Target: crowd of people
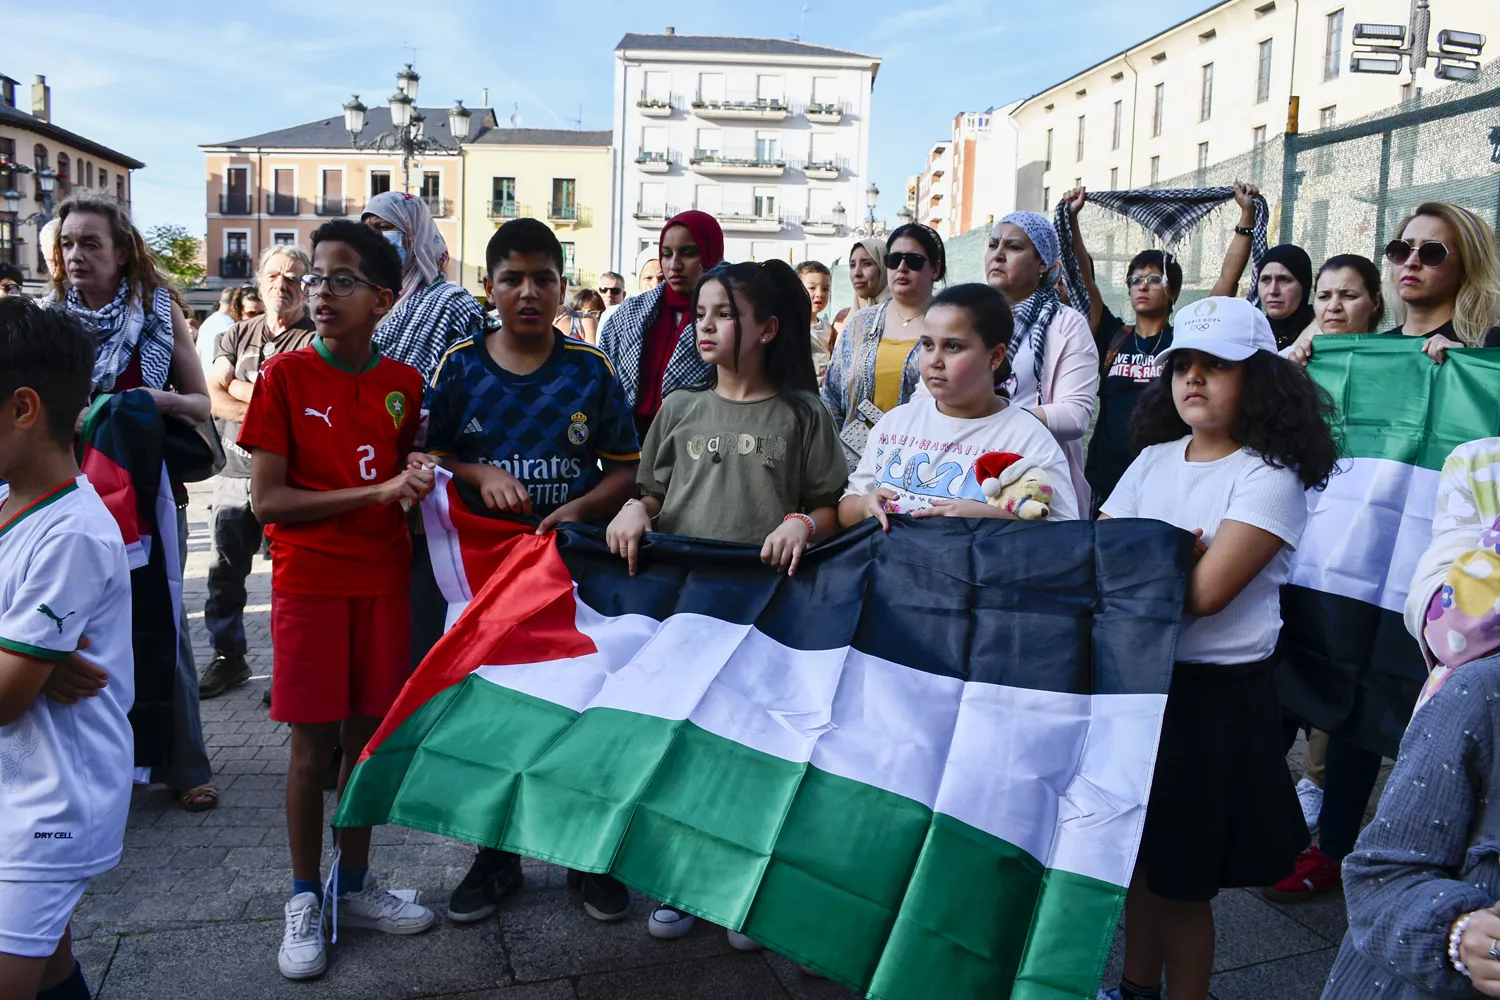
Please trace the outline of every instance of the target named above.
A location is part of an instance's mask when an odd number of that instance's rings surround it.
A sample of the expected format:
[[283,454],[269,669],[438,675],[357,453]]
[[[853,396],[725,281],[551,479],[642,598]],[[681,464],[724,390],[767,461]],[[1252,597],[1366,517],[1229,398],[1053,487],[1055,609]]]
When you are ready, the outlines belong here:
[[[307,247],[276,244],[259,257],[254,289],[229,290],[195,333],[119,204],[84,194],[59,207],[53,288],[43,308],[0,266],[0,716],[12,743],[0,855],[0,981],[49,1000],[88,996],[66,930],[87,880],[118,862],[132,780],[165,783],[187,810],[218,805],[196,705],[249,680],[243,619],[252,558],[269,539],[272,573],[270,716],[292,730],[285,808],[293,871],[277,967],[292,980],[326,971],[325,899],[345,926],[412,935],[436,923],[434,912],[382,887],[370,870],[370,829],[339,828],[335,869],[324,887],[323,788],[342,785],[409,675],[443,633],[446,613],[414,509],[445,470],[493,509],[533,520],[538,534],[570,521],[605,525],[609,548],[637,572],[650,531],[756,545],[769,571],[797,574],[810,547],[864,520],[1029,517],[1159,519],[1198,536],[1136,873],[1128,892],[1124,976],[1104,996],[1129,1000],[1205,998],[1215,950],[1211,901],[1222,888],[1256,886],[1286,903],[1345,888],[1351,924],[1325,997],[1500,995],[1500,867],[1493,851],[1500,670],[1498,438],[1462,446],[1444,468],[1432,543],[1413,588],[1406,620],[1433,672],[1375,822],[1355,843],[1381,757],[1336,737],[1310,739],[1307,772],[1296,785],[1284,761],[1300,721],[1283,717],[1274,688],[1282,587],[1308,516],[1305,492],[1325,486],[1339,458],[1335,407],[1303,370],[1324,336],[1370,332],[1418,338],[1435,365],[1457,348],[1500,345],[1500,253],[1486,223],[1458,205],[1424,203],[1397,227],[1383,266],[1353,253],[1314,263],[1293,244],[1250,258],[1256,189],[1235,185],[1241,217],[1212,295],[1178,309],[1184,273],[1171,252],[1144,247],[1125,270],[1129,323],[1106,305],[1079,219],[1088,192],[1068,193],[1069,247],[1046,216],[1016,211],[993,225],[980,283],[950,283],[942,237],[916,222],[849,247],[853,308],[828,316],[834,274],[823,262],[727,262],[720,224],[703,211],[674,215],[635,265],[636,293],[617,272],[570,294],[561,244],[543,222],[518,218],[498,227],[485,252],[484,304],[444,276],[449,254],[422,200],[394,192],[372,197],[361,219],[328,221]],[[198,674],[181,606],[168,760],[148,773],[131,766],[132,629],[124,542],[74,455],[83,412],[98,395],[146,391],[164,420],[201,428],[211,418],[225,455],[214,489],[206,619],[215,656]],[[485,919],[524,879],[517,855],[482,847],[445,910],[458,923]],[[570,871],[567,883],[594,920],[625,919],[630,894],[608,875]],[[1004,481],[1026,474],[1037,487],[1020,502],[996,503],[983,458],[1018,455]],[[676,940],[694,927],[693,914],[661,904],[647,921],[652,937]],[[1067,258],[1078,262],[1080,309],[1068,304]],[[185,490],[175,482],[178,538],[186,539]],[[67,828],[67,842],[33,839],[31,831]],[[1238,298],[1249,265],[1254,299]],[[735,949],[761,946],[731,929]]]

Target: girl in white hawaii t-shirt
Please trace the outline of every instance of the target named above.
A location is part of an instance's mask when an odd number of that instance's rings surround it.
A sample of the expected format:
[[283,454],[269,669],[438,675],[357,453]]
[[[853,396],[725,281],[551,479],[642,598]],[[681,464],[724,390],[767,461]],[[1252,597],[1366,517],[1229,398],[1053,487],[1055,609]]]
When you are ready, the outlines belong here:
[[1011,312],[1002,295],[985,284],[954,285],[934,298],[926,310],[925,331],[919,342],[919,371],[928,393],[888,411],[871,430],[864,452],[839,505],[839,522],[845,528],[873,516],[889,531],[888,513],[909,513],[918,518],[944,516],[1014,519],[1013,514],[987,503],[973,469],[976,460],[989,452],[1007,452],[1022,456],[1021,466],[1042,469],[1054,491],[1049,520],[1076,520],[1079,516],[1067,458],[1051,433],[1034,415],[997,394],[996,387],[1010,375],[1007,348],[1014,330]]

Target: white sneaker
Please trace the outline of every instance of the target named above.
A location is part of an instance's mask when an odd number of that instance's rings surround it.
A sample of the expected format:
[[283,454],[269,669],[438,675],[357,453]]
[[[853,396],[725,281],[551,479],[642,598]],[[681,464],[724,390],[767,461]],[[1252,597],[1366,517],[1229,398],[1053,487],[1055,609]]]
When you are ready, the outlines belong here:
[[362,890],[358,892],[342,895],[337,898],[338,913],[336,919],[346,927],[374,929],[386,933],[403,935],[419,933],[428,929],[435,923],[436,917],[432,911],[413,902],[408,902],[393,894],[379,888],[375,876],[367,873]]
[[690,932],[695,924],[696,919],[693,915],[685,913],[674,908],[662,905],[651,914],[648,925],[648,931],[651,936],[659,939],[668,940],[680,938]]
[[764,945],[742,933],[732,930],[727,930],[727,937],[729,945],[735,950],[743,952],[757,952],[764,949]]
[[326,956],[321,917],[320,900],[316,893],[302,892],[285,904],[285,931],[278,957],[279,972],[286,978],[296,980],[312,978],[323,974],[326,968]]
[[1307,778],[1303,778],[1297,783],[1296,792],[1306,825],[1311,832],[1318,826],[1324,797],[1324,789]]

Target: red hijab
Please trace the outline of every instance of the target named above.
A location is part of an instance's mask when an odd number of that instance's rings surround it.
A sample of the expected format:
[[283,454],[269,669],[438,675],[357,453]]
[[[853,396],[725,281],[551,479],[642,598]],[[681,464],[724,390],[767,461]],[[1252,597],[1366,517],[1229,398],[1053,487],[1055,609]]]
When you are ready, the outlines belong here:
[[[660,259],[660,248],[668,230],[675,226],[682,226],[688,230],[700,252],[702,267],[705,272],[721,263],[724,257],[724,237],[720,225],[712,215],[696,210],[689,210],[676,215],[666,222],[662,229],[658,246],[658,259]],[[690,304],[690,296],[675,292],[663,277],[665,300],[668,308],[675,311],[685,310]]]

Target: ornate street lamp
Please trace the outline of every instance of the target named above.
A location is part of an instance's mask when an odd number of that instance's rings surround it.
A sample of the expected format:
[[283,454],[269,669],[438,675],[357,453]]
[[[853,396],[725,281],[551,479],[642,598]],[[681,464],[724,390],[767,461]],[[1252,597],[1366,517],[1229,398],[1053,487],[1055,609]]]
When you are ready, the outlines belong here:
[[[58,174],[49,168],[43,168],[38,171],[23,164],[13,163],[7,167],[16,173],[29,174],[35,172],[37,188],[42,195],[42,210],[22,218],[17,217],[14,221],[16,225],[27,225],[35,223],[39,228],[51,220],[53,209],[53,195]],[[3,201],[6,213],[19,216],[22,196],[15,188],[0,192],[0,201]]]
[[865,190],[867,209],[867,223],[873,229],[875,221],[875,210],[878,200],[880,191],[873,181],[872,181]]
[[905,225],[911,223],[914,218],[914,214],[909,206],[904,206],[896,213],[901,225]]
[[[401,154],[403,173],[403,191],[409,193],[411,167],[424,153],[447,148],[445,143],[425,135],[425,117],[416,105],[420,77],[410,64],[397,74],[398,90],[388,98],[391,129],[362,143],[359,138],[365,128],[368,109],[356,95],[343,105],[345,127],[351,138],[351,144],[355,149],[385,151]],[[471,113],[458,101],[448,113],[448,123],[455,145],[468,139]]]

